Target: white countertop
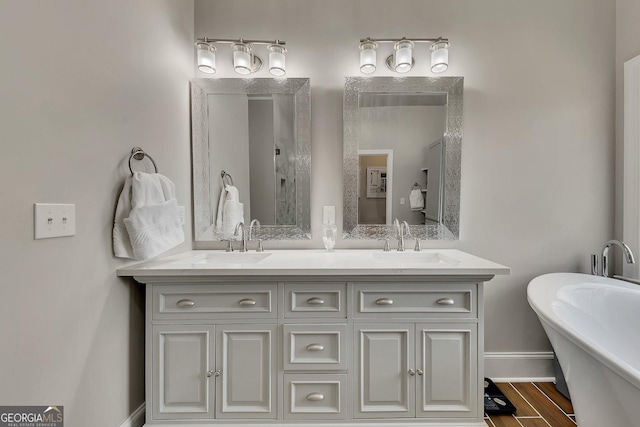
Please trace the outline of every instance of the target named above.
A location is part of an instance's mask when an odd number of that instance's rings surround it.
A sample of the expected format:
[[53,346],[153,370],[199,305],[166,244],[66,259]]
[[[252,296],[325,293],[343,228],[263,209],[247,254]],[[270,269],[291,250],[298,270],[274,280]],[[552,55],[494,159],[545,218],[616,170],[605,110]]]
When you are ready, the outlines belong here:
[[363,275],[423,275],[427,276],[456,275],[470,275],[478,276],[509,275],[510,268],[455,249],[428,249],[421,252],[408,251],[402,252],[385,252],[378,250],[343,249],[332,252],[321,250],[276,250],[259,253],[253,252],[237,252],[228,253],[221,250],[194,250],[117,269],[117,276],[271,276],[294,275],[302,276]]

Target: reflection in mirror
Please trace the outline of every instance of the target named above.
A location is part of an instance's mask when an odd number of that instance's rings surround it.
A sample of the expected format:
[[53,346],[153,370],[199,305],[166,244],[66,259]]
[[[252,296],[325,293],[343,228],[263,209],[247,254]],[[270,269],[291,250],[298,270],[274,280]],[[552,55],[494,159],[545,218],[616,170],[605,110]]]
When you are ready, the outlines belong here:
[[395,219],[409,222],[412,236],[423,239],[454,239],[458,238],[460,171],[460,151],[462,132],[462,77],[425,78],[413,77],[399,79],[382,77],[370,78],[346,78],[344,105],[344,199],[343,232],[345,238],[395,238],[397,232],[392,225]]
[[271,239],[310,239],[310,214],[309,201],[310,179],[310,112],[309,79],[196,79],[191,81],[192,93],[193,156],[195,241],[234,240],[240,238],[234,235],[236,224],[241,221],[248,225],[253,219],[258,220],[260,226],[252,230],[253,238]]

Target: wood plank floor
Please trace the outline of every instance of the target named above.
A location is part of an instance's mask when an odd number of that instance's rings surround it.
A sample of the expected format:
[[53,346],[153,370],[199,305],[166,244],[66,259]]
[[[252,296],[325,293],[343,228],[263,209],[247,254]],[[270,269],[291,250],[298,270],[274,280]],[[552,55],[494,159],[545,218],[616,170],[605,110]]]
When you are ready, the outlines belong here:
[[570,401],[563,396],[557,391],[552,383],[497,383],[499,388],[517,409],[515,415],[493,415],[484,417],[488,427],[576,427],[574,412]]

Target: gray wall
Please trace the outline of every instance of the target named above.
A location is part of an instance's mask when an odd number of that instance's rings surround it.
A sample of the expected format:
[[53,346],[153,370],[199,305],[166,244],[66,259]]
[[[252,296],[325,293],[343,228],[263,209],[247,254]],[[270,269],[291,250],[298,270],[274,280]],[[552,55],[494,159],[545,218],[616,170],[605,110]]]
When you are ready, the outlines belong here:
[[[64,405],[67,427],[117,427],[144,401],[143,292],[141,286],[130,280],[116,278],[115,270],[127,262],[112,256],[111,232],[116,201],[128,169],[126,162],[132,146],[140,146],[154,157],[162,173],[175,181],[178,203],[187,207],[186,242],[173,252],[190,250],[190,161],[189,80],[193,75],[193,5],[192,1],[160,0],[114,1],[81,0],[35,1],[0,1],[0,49],[2,53],[0,111],[0,180],[4,189],[0,190],[0,260],[2,283],[0,290],[0,401],[2,405]],[[33,206],[35,202],[76,203],[77,236],[34,241],[33,236]]]
[[[432,242],[424,246],[458,248],[512,267],[512,275],[494,279],[485,290],[486,350],[493,352],[533,352],[551,349],[538,320],[526,302],[526,286],[535,275],[555,271],[588,271],[589,254],[597,251],[614,232],[613,195],[614,184],[615,90],[615,3],[601,0],[526,0],[514,2],[491,0],[476,2],[464,0],[234,0],[196,0],[195,35],[214,37],[276,38],[288,41],[288,77],[310,77],[312,88],[312,242],[266,242],[265,247],[321,247],[322,205],[336,205],[338,225],[342,222],[342,99],[344,76],[359,76],[358,42],[361,37],[444,36],[451,38],[450,68],[444,75],[465,77],[461,231],[460,242]],[[228,51],[219,51],[218,77],[235,77]],[[427,75],[428,56],[424,52],[415,60],[420,63],[407,75]],[[379,242],[339,241],[337,247],[381,247]],[[379,60],[378,76],[392,75]],[[254,77],[270,77],[268,70],[262,70]],[[634,0],[625,1],[629,10]]]
[[[640,26],[638,22],[640,18],[640,3],[636,0],[616,0],[616,58],[615,62],[616,66],[616,183],[615,187],[616,203],[616,225],[615,234],[616,238],[622,238],[623,228],[623,176],[624,136],[623,128],[624,122],[624,63],[640,54]],[[631,247],[635,254],[639,254],[640,248]],[[618,257],[618,270],[621,271],[620,265],[622,257]]]

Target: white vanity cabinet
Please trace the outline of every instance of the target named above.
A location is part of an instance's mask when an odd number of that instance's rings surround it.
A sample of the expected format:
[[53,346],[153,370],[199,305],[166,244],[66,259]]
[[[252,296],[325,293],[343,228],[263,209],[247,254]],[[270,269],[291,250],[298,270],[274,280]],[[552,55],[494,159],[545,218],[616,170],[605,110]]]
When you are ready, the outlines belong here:
[[[426,251],[421,255],[436,267],[424,267],[414,254],[398,262],[394,261],[404,255],[391,254],[389,261],[377,257],[380,252],[352,252],[329,254],[319,251],[274,251],[265,259],[236,268],[224,267],[222,263],[206,264],[208,258],[230,255],[195,251],[163,263],[157,261],[118,271],[121,276],[132,276],[146,287],[146,426],[179,427],[230,426],[245,427],[263,425],[301,427],[311,423],[316,427],[345,427],[349,425],[387,427],[403,425],[417,427],[483,427],[483,284],[497,274],[509,273],[506,267],[454,250],[441,250],[435,255]],[[242,259],[243,253],[228,259]]]
[[316,277],[282,277],[268,281],[247,277],[178,277],[144,278],[147,284],[147,425],[270,424],[300,425],[309,421],[330,425],[346,423],[406,423],[423,426],[459,425],[483,425],[479,385],[481,377],[481,282],[467,279],[428,280],[418,277],[363,277],[325,278]]

